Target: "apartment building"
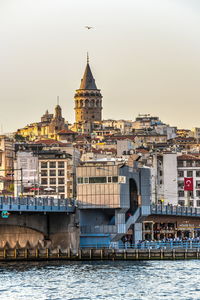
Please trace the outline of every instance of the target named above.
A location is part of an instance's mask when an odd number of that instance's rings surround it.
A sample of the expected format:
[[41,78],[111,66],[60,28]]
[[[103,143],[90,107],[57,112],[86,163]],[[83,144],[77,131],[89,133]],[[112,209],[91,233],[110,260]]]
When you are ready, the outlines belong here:
[[56,198],[71,198],[75,196],[74,176],[73,169],[73,164],[72,155],[59,151],[41,151],[38,156],[38,164],[39,178],[40,194],[41,196],[50,195]]
[[15,171],[15,196],[24,195],[46,196],[50,196],[56,198],[71,198],[76,196],[76,168],[79,163],[80,157],[80,152],[70,144],[52,140],[42,140],[38,142],[26,144],[16,144]]
[[[200,154],[184,154],[177,157],[177,164],[178,186],[178,203],[183,206],[187,206],[200,207]],[[185,191],[184,188],[184,178],[192,178],[193,184],[193,190],[189,191]]]
[[13,181],[13,161],[14,157],[13,144],[13,140],[5,135],[0,135],[0,193],[5,195],[6,194],[12,194],[13,192],[13,187],[12,189]]

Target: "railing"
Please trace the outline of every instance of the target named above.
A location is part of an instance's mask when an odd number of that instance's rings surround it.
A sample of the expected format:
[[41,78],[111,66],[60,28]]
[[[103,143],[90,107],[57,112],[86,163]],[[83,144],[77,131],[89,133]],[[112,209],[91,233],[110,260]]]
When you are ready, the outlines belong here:
[[0,211],[4,210],[15,211],[67,211],[74,212],[76,205],[76,200],[72,199],[64,199],[46,198],[22,197],[24,198],[18,197],[0,197]]
[[194,216],[200,217],[200,208],[188,207],[180,206],[176,206],[166,205],[168,206],[160,205],[151,205],[151,214],[159,214],[166,215],[187,216]]
[[95,233],[99,234],[97,233],[117,233],[117,226],[115,225],[98,225],[94,226],[96,225],[89,226],[91,225],[80,226],[81,232],[82,234],[89,233],[93,234]]
[[131,244],[127,242],[123,244],[123,243],[114,242],[108,243],[103,243],[85,244],[81,244],[81,248],[89,248],[100,249],[104,248],[119,249],[196,249],[200,249],[200,241],[172,241],[168,242],[158,241],[154,241],[150,242],[146,241],[139,243]]

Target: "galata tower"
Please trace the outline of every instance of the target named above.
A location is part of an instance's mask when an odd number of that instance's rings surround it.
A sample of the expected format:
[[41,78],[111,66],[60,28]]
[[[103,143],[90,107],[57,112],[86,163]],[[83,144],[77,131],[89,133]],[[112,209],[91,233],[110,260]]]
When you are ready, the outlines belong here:
[[89,59],[87,55],[87,62],[84,74],[81,80],[80,88],[76,90],[75,97],[74,95],[75,103],[75,116],[76,124],[75,122],[76,130],[85,133],[89,133],[93,131],[97,127],[99,122],[100,123],[102,119],[102,96],[99,89],[97,87],[89,65]]

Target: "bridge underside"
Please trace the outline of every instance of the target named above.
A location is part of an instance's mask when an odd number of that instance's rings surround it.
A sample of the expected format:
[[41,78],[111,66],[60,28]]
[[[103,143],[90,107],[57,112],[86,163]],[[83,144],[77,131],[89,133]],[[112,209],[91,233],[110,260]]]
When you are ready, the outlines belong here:
[[47,247],[54,248],[58,247],[62,249],[66,249],[69,247],[72,249],[78,249],[79,243],[79,230],[76,226],[76,216],[73,214],[68,215],[67,213],[52,213],[48,214],[40,213],[25,213],[21,214],[16,212],[11,214],[8,219],[0,218],[0,248],[24,248]]
[[25,227],[14,225],[0,225],[0,248],[33,248],[43,246],[44,248],[44,234],[35,230]]

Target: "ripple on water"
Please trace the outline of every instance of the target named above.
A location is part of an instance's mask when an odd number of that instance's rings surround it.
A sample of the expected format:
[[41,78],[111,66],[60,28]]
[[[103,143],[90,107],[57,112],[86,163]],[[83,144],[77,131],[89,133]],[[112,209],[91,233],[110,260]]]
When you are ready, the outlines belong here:
[[159,300],[163,299],[170,300],[174,299],[178,300],[187,299],[200,299],[199,275],[200,267],[200,261],[192,260],[194,261],[165,261],[131,262],[77,262],[67,263],[56,262],[47,263],[43,262],[39,263],[4,263],[0,265],[0,278],[2,285],[0,289],[0,296],[1,300],[8,299],[20,300],[35,299],[45,300],[49,299],[58,300],[62,299],[73,300],[93,300],[97,299],[122,300],[132,300],[136,299],[153,300]]

